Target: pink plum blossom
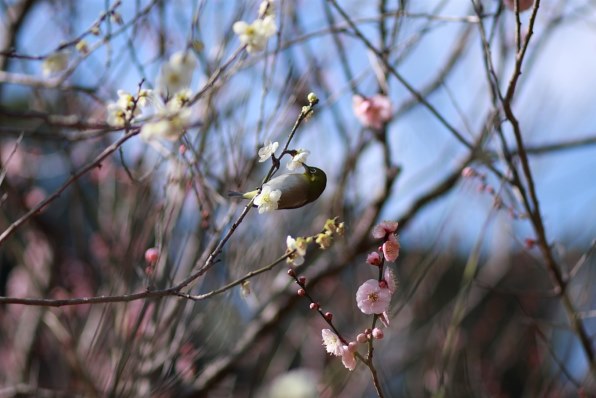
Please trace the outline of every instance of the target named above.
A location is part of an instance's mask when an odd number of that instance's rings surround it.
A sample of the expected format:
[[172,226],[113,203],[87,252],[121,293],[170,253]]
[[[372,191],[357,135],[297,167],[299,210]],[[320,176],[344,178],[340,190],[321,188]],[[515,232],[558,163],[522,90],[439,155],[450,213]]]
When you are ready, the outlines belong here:
[[389,262],[395,262],[399,255],[400,245],[395,235],[391,234],[386,242],[385,241],[382,247],[385,259]]
[[391,291],[387,288],[384,289],[379,286],[379,281],[373,279],[369,279],[360,286],[356,294],[356,299],[358,307],[364,314],[380,314],[387,310],[391,299]]
[[381,129],[384,123],[388,122],[391,118],[392,114],[392,105],[390,100],[387,96],[381,95],[376,95],[366,98],[356,94],[353,98],[353,110],[355,115],[362,124],[366,127],[371,127],[375,129]]
[[342,358],[342,362],[345,367],[349,370],[352,371],[355,369],[356,365],[356,360],[354,352],[350,351],[348,346],[343,346]]
[[398,222],[388,221],[384,221],[374,227],[372,231],[373,237],[377,239],[384,239],[387,235],[394,234],[397,230],[398,226]]

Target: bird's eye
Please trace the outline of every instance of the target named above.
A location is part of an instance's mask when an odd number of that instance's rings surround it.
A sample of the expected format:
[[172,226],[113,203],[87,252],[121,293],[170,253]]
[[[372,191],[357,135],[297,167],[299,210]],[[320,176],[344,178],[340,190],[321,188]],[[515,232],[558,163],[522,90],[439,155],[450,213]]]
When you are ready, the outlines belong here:
[[311,174],[315,174],[316,173],[316,169],[312,168],[310,168],[309,171]]

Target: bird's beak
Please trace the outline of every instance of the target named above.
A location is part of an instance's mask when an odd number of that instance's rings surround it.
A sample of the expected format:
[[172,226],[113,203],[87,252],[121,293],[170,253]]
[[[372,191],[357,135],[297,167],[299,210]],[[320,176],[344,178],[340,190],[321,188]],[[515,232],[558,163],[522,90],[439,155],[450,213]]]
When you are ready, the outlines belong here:
[[302,162],[302,166],[305,170],[306,171],[308,172],[309,170],[309,166],[307,164],[303,163]]

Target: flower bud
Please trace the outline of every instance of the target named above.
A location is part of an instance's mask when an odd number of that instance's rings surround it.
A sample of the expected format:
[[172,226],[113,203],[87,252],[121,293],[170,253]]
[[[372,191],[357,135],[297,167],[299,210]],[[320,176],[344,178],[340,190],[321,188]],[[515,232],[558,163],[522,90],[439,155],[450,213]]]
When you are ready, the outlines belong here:
[[382,330],[378,328],[374,328],[372,332],[372,336],[376,339],[382,339],[384,336],[384,334]]

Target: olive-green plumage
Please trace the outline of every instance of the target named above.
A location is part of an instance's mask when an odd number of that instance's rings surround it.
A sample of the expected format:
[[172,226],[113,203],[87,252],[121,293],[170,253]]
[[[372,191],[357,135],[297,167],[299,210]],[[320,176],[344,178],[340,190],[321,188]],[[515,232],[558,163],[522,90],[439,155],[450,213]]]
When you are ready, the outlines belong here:
[[[306,171],[303,173],[293,173],[281,175],[272,179],[264,185],[270,187],[272,191],[277,190],[281,190],[281,196],[278,203],[278,209],[292,209],[301,207],[316,200],[322,194],[325,189],[327,180],[326,175],[320,168],[312,167],[302,164]],[[251,199],[259,193],[257,189],[244,193],[230,192],[228,196],[237,196],[246,199]]]

